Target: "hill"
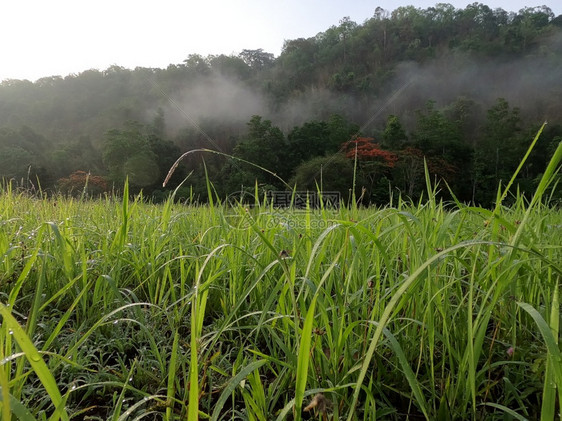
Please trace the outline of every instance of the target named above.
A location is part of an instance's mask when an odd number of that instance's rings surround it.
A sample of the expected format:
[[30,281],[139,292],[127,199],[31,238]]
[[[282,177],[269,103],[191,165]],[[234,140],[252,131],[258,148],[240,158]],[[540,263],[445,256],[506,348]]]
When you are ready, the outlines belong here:
[[[188,56],[182,64],[170,64],[166,69],[113,67],[103,70],[91,69],[76,75],[47,77],[34,82],[7,79],[0,84],[0,176],[36,186],[38,176],[43,188],[72,190],[85,181],[75,173],[81,171],[104,177],[108,185],[119,184],[129,174],[133,188],[155,195],[171,163],[185,150],[204,147],[250,160],[304,186],[312,165],[312,181],[322,157],[330,163],[354,135],[369,139],[368,144],[397,156],[392,163],[366,157],[359,181],[368,191],[365,201],[383,203],[388,197],[388,184],[415,198],[423,187],[418,181],[421,161],[426,156],[433,174],[448,181],[460,198],[486,204],[493,200],[496,184],[510,175],[542,122],[550,121],[520,187],[529,190],[544,167],[550,151],[561,137],[562,80],[562,16],[554,16],[548,7],[526,8],[515,14],[476,3],[461,9],[442,3],[430,8],[401,7],[391,12],[376,8],[373,17],[360,24],[346,19],[311,38],[287,41],[279,58],[262,50],[244,50],[237,56]],[[266,187],[281,188],[279,182],[263,173],[213,155],[206,158],[220,193],[225,195],[257,180]],[[204,175],[198,158],[189,163],[195,170],[191,180],[195,191],[204,194]],[[346,179],[327,188],[343,189]],[[171,187],[187,173],[179,171]]]

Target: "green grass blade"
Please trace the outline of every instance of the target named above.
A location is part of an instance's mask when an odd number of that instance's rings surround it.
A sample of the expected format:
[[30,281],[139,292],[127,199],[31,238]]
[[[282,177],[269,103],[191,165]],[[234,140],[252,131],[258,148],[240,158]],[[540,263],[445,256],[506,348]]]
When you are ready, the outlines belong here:
[[[562,364],[560,363],[562,360],[562,354],[558,346],[558,342],[553,333],[553,332],[544,319],[536,309],[527,303],[518,302],[517,304],[531,316],[535,322],[546,344],[548,356],[554,363],[550,365],[552,369],[553,376],[556,384],[559,388],[562,387]],[[548,403],[544,404],[542,405],[548,405]]]
[[23,329],[12,315],[9,310],[5,305],[0,303],[0,314],[2,315],[5,328],[11,330],[15,339],[31,365],[34,371],[43,385],[51,400],[56,409],[60,411],[60,417],[66,421],[69,419],[68,415],[63,407],[63,400],[54,378],[38,351],[35,347],[32,342]]
[[[132,414],[142,406],[147,404],[149,400],[154,400],[158,402],[161,398],[165,398],[165,396],[153,395],[151,396],[145,396],[143,399],[129,407],[119,418],[117,421],[126,421],[129,417]],[[144,418],[152,413],[148,412],[142,414],[135,418],[135,420]]]
[[211,416],[211,421],[218,421],[225,403],[243,379],[244,379],[252,372],[267,363],[267,360],[259,360],[249,364],[238,372],[236,375],[229,380],[225,388],[222,392],[216,404],[215,404],[213,412]]
[[32,414],[29,409],[16,399],[8,393],[6,398],[5,394],[5,390],[2,386],[2,391],[0,394],[0,402],[2,405],[2,419],[9,420],[11,419],[11,414],[15,415],[19,421],[36,421],[36,418]]
[[128,179],[125,181],[122,202],[122,217],[121,226],[118,232],[115,236],[112,244],[110,249],[121,249],[126,242],[129,226],[130,211],[129,210],[129,184]]
[[198,414],[199,410],[198,406],[199,402],[198,371],[199,373],[198,364],[198,346],[197,325],[198,325],[197,316],[198,309],[197,302],[197,295],[195,294],[192,298],[191,309],[192,307],[191,318],[191,329],[190,352],[189,383],[188,414],[188,421],[198,421]]
[[120,417],[121,411],[123,404],[126,390],[132,376],[134,372],[137,361],[138,360],[134,360],[128,373],[128,374],[117,401],[117,404],[113,412],[112,421],[116,421]]
[[302,405],[308,377],[308,369],[310,358],[310,352],[312,340],[312,330],[314,322],[315,308],[318,295],[315,294],[306,315],[302,331],[298,354],[296,378],[295,393],[295,420],[299,421],[301,418]]
[[49,417],[49,421],[57,421],[61,419],[61,415],[65,410],[66,412],[66,404],[70,394],[68,391],[62,398],[62,402],[60,406],[56,408],[52,415]]
[[398,358],[403,371],[415,397],[419,407],[428,420],[429,418],[428,406],[415,375],[411,368],[403,351],[399,343],[389,330],[385,328],[383,332],[389,341],[390,346]]
[[528,419],[509,408],[503,405],[494,403],[487,402],[485,405],[499,409],[510,416],[520,421],[528,421]]
[[[167,392],[168,402],[172,402],[172,400],[175,394],[175,386],[176,370],[178,349],[179,335],[176,330],[174,337],[168,370],[168,375]],[[167,406],[166,411],[166,419],[172,419],[172,407]]]
[[[11,410],[10,409],[10,399],[11,397],[9,387],[8,372],[11,370],[9,365],[5,367],[4,364],[0,364],[0,399],[3,402],[2,407],[2,419],[10,419]],[[4,354],[3,349],[0,345],[0,356],[4,361]]]
[[[301,420],[301,415],[302,403],[304,398],[308,376],[308,369],[310,358],[310,353],[312,341],[312,331],[314,322],[316,302],[319,295],[326,280],[337,264],[342,253],[342,248],[334,258],[330,266],[324,273],[317,286],[309,308],[306,315],[304,325],[301,333],[297,363],[297,367],[295,391],[295,417],[296,421]],[[332,228],[327,228],[323,234],[333,231]],[[312,253],[310,261],[312,259],[315,253]],[[320,239],[317,243],[320,243]]]
[[512,245],[517,245],[529,218],[530,218],[531,212],[535,205],[541,200],[549,185],[550,185],[555,181],[556,174],[559,170],[559,166],[562,161],[562,142],[560,142],[545,171],[541,179],[529,206],[511,242]]
[[[541,409],[541,421],[548,421],[553,420],[555,416],[556,400],[556,389],[558,385],[559,392],[562,388],[561,384],[556,385],[554,374],[554,365],[562,363],[554,359],[550,353],[549,353],[547,357],[546,369],[543,390],[543,395]],[[556,343],[558,343],[559,327],[559,290],[557,285],[554,287],[550,320],[550,327]]]
[[503,201],[507,195],[517,176],[523,167],[525,163],[535,146],[543,130],[547,123],[545,122],[541,127],[534,138],[521,161],[520,161],[519,165],[506,186],[504,190],[500,196],[500,190],[498,190],[498,195],[499,197],[496,203],[494,214],[498,214],[501,207]]

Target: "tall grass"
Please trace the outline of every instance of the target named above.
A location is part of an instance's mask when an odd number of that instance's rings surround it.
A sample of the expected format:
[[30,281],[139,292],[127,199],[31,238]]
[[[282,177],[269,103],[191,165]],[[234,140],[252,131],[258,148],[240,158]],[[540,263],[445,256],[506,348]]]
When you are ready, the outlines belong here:
[[216,197],[210,206],[174,204],[173,198],[163,205],[148,204],[137,198],[114,198],[92,201],[60,197],[34,198],[5,186],[0,196],[0,402],[2,419],[155,419],[272,420],[312,418],[359,420],[394,419],[553,419],[558,416],[562,383],[559,341],[559,289],[562,270],[562,212],[545,204],[544,199],[562,158],[559,146],[532,200],[516,195],[513,206],[502,206],[503,189],[494,210],[439,201],[435,187],[428,184],[428,199],[416,204],[398,197],[393,207],[362,209],[280,210],[260,199],[252,206],[227,207]]

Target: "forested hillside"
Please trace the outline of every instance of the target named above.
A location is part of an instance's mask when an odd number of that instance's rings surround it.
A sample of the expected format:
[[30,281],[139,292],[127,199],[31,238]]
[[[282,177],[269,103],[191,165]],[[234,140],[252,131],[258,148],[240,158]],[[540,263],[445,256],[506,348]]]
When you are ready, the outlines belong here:
[[[161,185],[173,161],[189,149],[207,148],[221,153],[198,152],[187,156],[166,188],[173,188],[188,174],[191,174],[180,195],[206,200],[205,171],[221,196],[254,186],[256,179],[262,189],[286,188],[278,177],[302,190],[321,184],[324,190],[338,190],[348,197],[356,161],[357,191],[364,203],[386,203],[392,191],[417,199],[424,189],[424,159],[433,178],[446,181],[458,199],[488,205],[494,200],[498,182],[509,179],[544,120],[549,122],[517,183],[520,190],[532,191],[554,148],[562,139],[562,15],[556,17],[548,7],[527,8],[514,13],[475,3],[461,10],[442,3],[430,8],[401,7],[393,11],[374,9],[373,17],[360,24],[346,18],[312,38],[286,41],[279,58],[262,50],[243,50],[238,56],[211,56],[189,55],[183,63],[169,65],[166,69],[113,67],[103,70],[90,69],[75,75],[46,77],[33,82],[25,80],[4,80],[0,85],[0,176],[24,187],[69,193],[82,192],[87,179],[92,195],[119,188],[128,176],[132,189],[158,200],[166,194]],[[276,174],[269,173],[243,162],[247,160]]]

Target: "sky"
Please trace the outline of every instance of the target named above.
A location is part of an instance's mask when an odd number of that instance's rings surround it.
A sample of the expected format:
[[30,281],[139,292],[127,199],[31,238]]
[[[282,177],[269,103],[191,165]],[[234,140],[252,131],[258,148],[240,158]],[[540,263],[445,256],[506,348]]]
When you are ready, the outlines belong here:
[[[196,1],[186,0],[97,0],[3,0],[0,4],[0,81],[7,79],[27,79],[33,81],[46,76],[76,74],[89,69],[103,70],[114,64],[128,68],[143,67],[165,68],[170,64],[180,64],[192,53],[204,55],[237,54],[244,49],[262,49],[277,56],[281,51],[285,40],[311,37],[337,24],[345,16],[360,24],[372,17],[377,6],[390,11],[402,6],[411,5],[424,9],[435,5],[439,1],[417,0],[203,0]],[[538,6],[522,0],[490,0],[481,2],[492,8],[501,8],[507,11],[517,11],[527,6]],[[556,15],[562,14],[562,1],[550,0],[549,6]],[[456,8],[464,8],[473,1],[448,1]]]

